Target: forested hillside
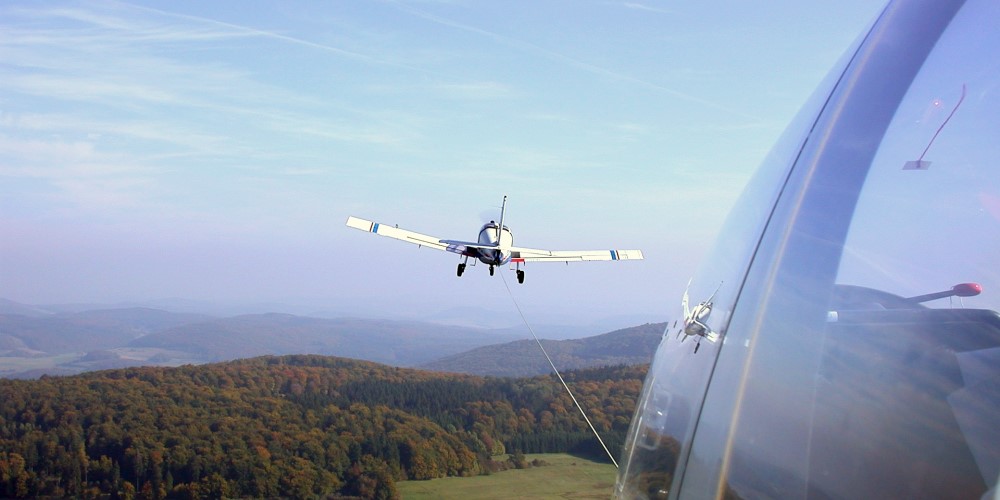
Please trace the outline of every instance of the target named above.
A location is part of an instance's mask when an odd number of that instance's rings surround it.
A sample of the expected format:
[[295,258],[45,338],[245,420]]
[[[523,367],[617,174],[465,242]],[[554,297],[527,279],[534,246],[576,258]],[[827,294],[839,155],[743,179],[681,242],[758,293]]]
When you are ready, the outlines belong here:
[[[368,362],[321,356],[284,356],[178,368],[133,368],[30,381],[0,380],[0,497],[52,496],[174,498],[216,497],[327,496],[395,497],[395,481],[489,473],[492,456],[507,451],[593,453],[600,448],[559,383],[549,376],[520,379],[486,378],[395,368]],[[645,372],[645,366],[593,369],[565,373],[565,377],[613,452],[620,449]]]

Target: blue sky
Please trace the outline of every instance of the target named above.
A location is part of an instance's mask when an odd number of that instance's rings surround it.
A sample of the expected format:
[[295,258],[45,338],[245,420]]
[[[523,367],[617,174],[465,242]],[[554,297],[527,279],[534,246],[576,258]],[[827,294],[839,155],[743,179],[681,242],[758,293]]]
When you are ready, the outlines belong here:
[[516,323],[503,283],[479,267],[456,279],[457,257],[349,230],[344,224],[348,214],[452,239],[470,239],[508,194],[508,222],[517,245],[553,249],[640,248],[645,262],[529,265],[524,286],[508,280],[529,317],[583,321],[621,314],[645,314],[654,319],[678,298],[745,181],[812,89],[882,6],[880,1],[759,2],[595,1],[483,2],[418,0],[357,2],[3,2],[0,13],[0,297],[30,303],[138,301],[174,297],[221,302],[271,302],[397,318],[470,305],[502,312],[504,324]]

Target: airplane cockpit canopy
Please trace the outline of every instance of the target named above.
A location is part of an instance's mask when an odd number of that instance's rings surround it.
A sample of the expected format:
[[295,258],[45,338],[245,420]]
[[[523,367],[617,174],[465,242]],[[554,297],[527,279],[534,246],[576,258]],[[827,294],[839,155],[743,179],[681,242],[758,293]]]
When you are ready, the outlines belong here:
[[675,309],[648,374],[627,439],[615,495],[626,498],[998,498],[1000,490],[1000,202],[1000,3],[993,0],[917,0],[891,3],[831,73],[779,140],[735,206],[715,247],[683,293],[671,300]]

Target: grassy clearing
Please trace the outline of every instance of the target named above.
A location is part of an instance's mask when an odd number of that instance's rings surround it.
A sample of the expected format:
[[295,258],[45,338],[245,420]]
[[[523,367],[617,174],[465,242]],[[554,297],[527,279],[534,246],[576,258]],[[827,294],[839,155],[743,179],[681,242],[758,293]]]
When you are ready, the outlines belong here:
[[0,357],[0,376],[5,376],[12,374],[33,370],[47,370],[55,368],[61,365],[73,362],[82,357],[83,353],[70,353],[50,356],[32,357]]
[[462,478],[451,477],[424,481],[407,481],[397,483],[397,487],[403,499],[545,499],[549,498],[606,499],[611,496],[616,472],[614,465],[599,463],[565,454],[529,454],[527,460],[542,459],[550,465],[520,470],[510,470],[495,473],[491,475]]

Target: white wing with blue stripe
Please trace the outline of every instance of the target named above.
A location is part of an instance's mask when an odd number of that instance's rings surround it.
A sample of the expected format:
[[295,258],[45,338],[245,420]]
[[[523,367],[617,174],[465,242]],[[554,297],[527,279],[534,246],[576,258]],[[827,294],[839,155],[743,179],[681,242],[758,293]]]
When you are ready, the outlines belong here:
[[516,247],[511,247],[511,260],[515,262],[547,262],[605,261],[628,260],[640,260],[644,258],[641,250],[608,250],[554,251]]
[[[403,229],[352,216],[347,219],[347,226],[364,231],[426,247],[471,256],[477,255],[476,249],[494,247],[477,243],[442,239],[437,237]],[[511,260],[515,262],[563,262],[596,261],[640,260],[644,258],[641,250],[585,250],[555,251],[518,247],[510,247]]]
[[418,245],[440,250],[462,254],[466,251],[462,246],[456,245],[454,241],[447,242],[437,237],[411,231],[351,216],[347,220],[347,226],[368,232]]

